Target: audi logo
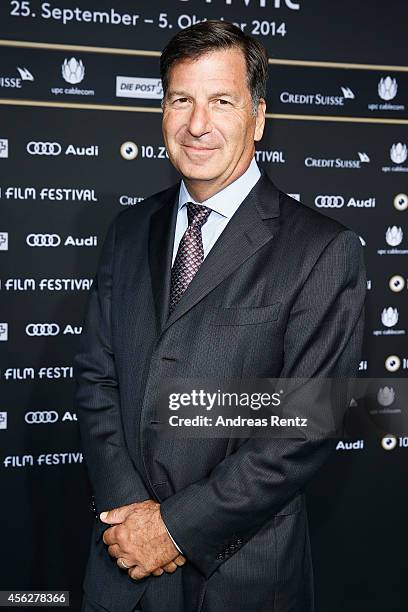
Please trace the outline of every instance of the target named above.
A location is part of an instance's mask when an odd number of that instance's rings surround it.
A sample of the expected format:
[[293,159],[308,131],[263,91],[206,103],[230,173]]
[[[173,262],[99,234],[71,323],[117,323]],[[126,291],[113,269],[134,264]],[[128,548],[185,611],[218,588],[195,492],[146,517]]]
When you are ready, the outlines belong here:
[[26,326],[26,334],[29,336],[55,336],[60,332],[60,328],[58,324],[54,323],[31,323]]
[[58,413],[55,411],[31,411],[26,413],[25,417],[25,421],[29,424],[54,423],[58,420]]
[[344,197],[339,195],[318,195],[315,199],[315,204],[317,207],[328,208],[341,208],[344,204]]
[[61,145],[57,142],[50,142],[32,141],[28,143],[26,148],[28,153],[32,155],[45,155],[56,156],[60,154],[62,149]]
[[26,243],[31,247],[58,247],[61,243],[61,239],[59,235],[55,234],[29,234],[26,239]]

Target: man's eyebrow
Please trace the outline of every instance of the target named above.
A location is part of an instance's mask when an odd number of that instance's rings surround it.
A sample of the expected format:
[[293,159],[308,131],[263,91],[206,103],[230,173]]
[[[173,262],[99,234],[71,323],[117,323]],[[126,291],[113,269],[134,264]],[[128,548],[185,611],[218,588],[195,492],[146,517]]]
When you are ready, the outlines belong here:
[[211,97],[228,97],[232,99],[237,99],[237,96],[232,93],[219,91],[221,92],[216,92],[212,94],[211,93]]
[[[209,97],[228,97],[234,99],[237,97],[232,93],[219,91],[220,92],[217,92],[211,93]],[[191,96],[188,92],[180,90],[181,91],[173,90],[168,92],[168,97],[178,96],[189,97]]]
[[180,90],[172,90],[167,92],[169,97],[177,95],[182,96],[188,96],[188,93]]

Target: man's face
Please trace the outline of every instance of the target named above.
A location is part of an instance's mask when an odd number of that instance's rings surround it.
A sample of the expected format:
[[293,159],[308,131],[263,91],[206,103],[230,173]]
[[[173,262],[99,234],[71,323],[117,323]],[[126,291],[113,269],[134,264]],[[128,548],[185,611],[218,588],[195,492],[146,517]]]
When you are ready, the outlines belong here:
[[247,79],[245,59],[241,50],[236,48],[231,49],[210,52],[194,60],[182,60],[174,64],[169,71],[169,81],[166,98],[164,102],[162,127],[164,139],[169,157],[173,165],[190,184],[198,186],[205,183],[220,189],[239,177],[247,168],[254,154],[254,140],[261,140],[265,119],[265,101],[261,99],[256,118],[252,114],[252,104],[251,95],[247,85]]

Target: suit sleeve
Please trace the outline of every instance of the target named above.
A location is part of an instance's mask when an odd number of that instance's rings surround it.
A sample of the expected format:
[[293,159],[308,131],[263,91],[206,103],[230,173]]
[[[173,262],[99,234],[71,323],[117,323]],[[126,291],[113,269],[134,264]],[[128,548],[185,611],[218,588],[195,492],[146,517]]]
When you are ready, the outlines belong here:
[[111,314],[112,274],[114,258],[115,234],[115,222],[108,231],[102,250],[97,272],[89,294],[79,350],[74,362],[77,383],[76,404],[83,452],[93,490],[98,513],[120,506],[151,498],[129,455],[124,438],[120,409],[120,396],[112,342]]
[[[169,530],[187,558],[208,578],[224,560],[219,553],[228,541],[245,543],[269,520],[301,490],[334,449],[333,440],[250,438],[234,453],[225,458],[206,478],[190,485],[164,501],[161,506],[162,516]],[[284,339],[284,361],[280,378],[324,377],[333,378],[357,376],[362,344],[366,282],[361,245],[358,236],[350,230],[343,230],[335,236],[323,250],[310,272],[291,309]]]

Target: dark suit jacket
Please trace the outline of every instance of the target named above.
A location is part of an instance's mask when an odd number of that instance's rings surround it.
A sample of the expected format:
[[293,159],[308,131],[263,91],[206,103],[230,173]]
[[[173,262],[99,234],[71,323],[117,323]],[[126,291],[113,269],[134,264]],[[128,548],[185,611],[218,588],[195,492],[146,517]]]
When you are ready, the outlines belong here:
[[78,380],[77,406],[83,449],[98,512],[149,498],[160,501],[164,521],[189,562],[174,574],[133,581],[110,558],[100,537],[106,526],[96,518],[84,586],[90,597],[112,611],[130,612],[141,597],[145,610],[184,612],[295,612],[313,610],[312,571],[303,487],[327,457],[334,443],[296,439],[169,439],[159,435],[157,427],[157,390],[163,378],[337,377],[357,375],[361,349],[366,282],[360,242],[356,234],[339,223],[312,210],[279,191],[262,170],[262,176],[231,219],[169,318],[167,318],[171,263],[179,183],[117,216],[110,228],[103,247],[98,271],[90,293],[80,350],[75,361]]

